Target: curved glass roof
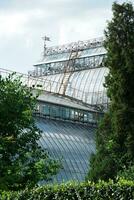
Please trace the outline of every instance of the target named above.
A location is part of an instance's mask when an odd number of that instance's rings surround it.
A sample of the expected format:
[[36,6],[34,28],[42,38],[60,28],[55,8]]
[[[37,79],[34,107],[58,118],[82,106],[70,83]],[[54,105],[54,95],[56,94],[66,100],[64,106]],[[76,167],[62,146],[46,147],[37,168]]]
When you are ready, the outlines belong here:
[[95,69],[89,70],[85,70],[73,73],[71,77],[70,78],[70,83],[67,88],[66,93],[68,95],[81,100],[89,104],[99,104],[106,103],[105,100],[106,100],[104,97],[106,92],[103,85],[106,74],[107,76],[108,70],[107,68],[97,68]]
[[62,88],[64,80],[68,78],[68,80],[66,84],[65,95],[82,101],[85,103],[93,105],[100,104],[105,104],[109,101],[106,95],[106,90],[103,85],[105,77],[108,73],[108,69],[104,67],[100,67],[100,68],[89,69],[80,71],[72,72],[74,73],[68,73],[65,77],[64,73],[45,76],[42,77],[42,79],[35,80],[35,81],[31,79],[32,80],[31,84],[38,84],[42,85],[42,89],[53,93],[63,94],[63,90]]
[[80,181],[84,180],[89,168],[89,160],[90,156],[94,151],[95,153],[94,132],[94,128],[85,125],[79,124],[75,124],[67,122],[61,122],[50,120],[45,119],[41,119],[37,118],[36,121],[37,126],[43,131],[42,136],[40,140],[40,144],[43,148],[47,148],[52,157],[57,159],[61,159],[63,165],[63,169],[60,170],[59,174],[54,177],[54,180],[59,182],[72,180],[76,180]]
[[[78,71],[73,72],[69,72],[66,74],[63,73],[59,74],[50,75],[39,77],[31,77],[22,74],[23,84],[25,84],[29,86],[27,87],[32,87],[53,93],[59,94],[61,95],[70,97],[71,99],[74,98],[75,100],[79,100],[85,103],[92,105],[103,105],[108,104],[108,98],[106,94],[106,89],[103,85],[105,77],[108,73],[108,68],[102,67],[98,67],[100,68],[96,68]],[[10,71],[2,69],[1,68],[1,72],[3,76],[8,74],[12,72]],[[65,89],[65,93],[63,93],[63,89]],[[62,87],[65,85],[67,87]],[[67,83],[66,81],[67,78]]]

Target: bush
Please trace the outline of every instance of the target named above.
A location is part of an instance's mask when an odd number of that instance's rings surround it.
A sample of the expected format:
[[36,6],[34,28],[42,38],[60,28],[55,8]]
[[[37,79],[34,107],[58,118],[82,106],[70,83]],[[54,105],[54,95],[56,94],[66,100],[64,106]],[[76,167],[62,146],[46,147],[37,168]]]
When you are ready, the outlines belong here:
[[129,168],[123,167],[125,168],[121,171],[119,171],[118,176],[117,174],[118,178],[120,178],[133,181],[134,179],[134,165],[131,166],[127,167]]
[[84,200],[88,200],[86,199],[95,200],[133,200],[134,198],[134,182],[125,180],[122,179],[117,182],[119,183],[115,183],[112,181],[107,182],[101,181],[97,183],[86,182],[78,184],[79,183],[70,183],[51,186],[53,185],[44,186],[35,188],[31,190],[26,189],[26,190],[18,192],[7,192],[1,191],[0,194],[0,199],[3,200],[55,200]]
[[41,148],[38,142],[41,136],[41,132],[36,126],[35,122],[33,118],[33,110],[35,109],[37,100],[35,95],[33,93],[32,88],[28,88],[27,86],[22,84],[22,79],[14,74],[10,74],[9,76],[5,77],[0,76],[0,190],[21,190],[27,187],[31,188],[38,184],[38,182],[43,180],[47,181],[54,175],[58,172],[61,164],[50,156],[47,150]]

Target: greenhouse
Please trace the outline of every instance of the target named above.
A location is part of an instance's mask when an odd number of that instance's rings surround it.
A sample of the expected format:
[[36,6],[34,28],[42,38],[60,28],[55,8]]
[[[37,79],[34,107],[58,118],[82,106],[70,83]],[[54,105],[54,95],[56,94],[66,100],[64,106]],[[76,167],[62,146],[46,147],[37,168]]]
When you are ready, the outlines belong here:
[[[62,162],[62,168],[56,176],[54,176],[52,181],[59,182],[73,180],[82,181],[87,174],[89,167],[89,161],[91,154],[95,152],[95,139],[94,141],[96,127],[99,121],[103,116],[105,111],[107,110],[108,102],[109,101],[106,94],[106,90],[103,85],[104,83],[105,77],[108,73],[108,69],[102,65],[106,55],[106,51],[103,46],[103,38],[93,39],[94,40],[80,41],[59,46],[46,47],[46,40],[44,46],[43,58],[39,62],[34,65],[34,70],[28,72],[28,75],[22,74],[17,74],[22,76],[22,80],[23,84],[31,88],[34,95],[39,94],[36,108],[33,113],[37,125],[42,131],[42,136],[39,142],[42,148],[48,149],[49,152],[52,157],[58,159]],[[5,76],[11,72],[7,70],[0,69],[2,75]]]
[[90,155],[95,151],[95,144],[94,140],[95,130],[98,122],[101,118],[107,108],[108,103],[108,99],[106,94],[106,90],[103,85],[104,83],[105,77],[108,73],[108,69],[103,66],[103,61],[106,55],[106,52],[103,46],[103,38],[99,38],[94,40],[80,41],[60,46],[46,47],[46,42],[44,45],[43,59],[34,65],[34,70],[29,72],[29,77],[35,80],[28,84],[30,84],[36,88],[37,86],[42,91],[38,99],[38,105],[35,112],[36,122],[39,128],[43,131],[41,140],[40,141],[42,148],[47,148],[53,157],[62,160],[63,167],[60,171],[58,175],[53,178],[53,181],[59,182],[72,180],[83,181],[88,171]]

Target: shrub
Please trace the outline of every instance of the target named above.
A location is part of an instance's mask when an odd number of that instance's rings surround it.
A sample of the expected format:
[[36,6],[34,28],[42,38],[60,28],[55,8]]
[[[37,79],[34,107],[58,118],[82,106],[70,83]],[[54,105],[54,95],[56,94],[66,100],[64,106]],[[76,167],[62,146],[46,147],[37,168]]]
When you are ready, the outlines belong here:
[[57,185],[51,186],[53,185],[44,186],[36,188],[35,188],[31,190],[26,189],[26,190],[18,192],[7,192],[1,191],[0,195],[0,199],[3,200],[88,200],[86,199],[95,200],[133,200],[134,198],[134,182],[132,181],[127,181],[122,179],[115,183],[112,181],[107,182],[101,181],[95,184],[96,183],[87,182],[81,183],[79,184],[74,182],[65,184]]
[[134,165],[130,166],[128,168],[124,167],[125,168],[121,171],[119,171],[118,176],[119,178],[123,178],[124,179],[133,181],[134,179]]

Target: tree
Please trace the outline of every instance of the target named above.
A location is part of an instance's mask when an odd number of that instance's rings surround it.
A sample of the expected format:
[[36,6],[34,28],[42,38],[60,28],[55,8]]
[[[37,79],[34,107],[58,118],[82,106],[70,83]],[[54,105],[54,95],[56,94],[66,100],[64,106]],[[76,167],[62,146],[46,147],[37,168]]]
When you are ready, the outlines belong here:
[[14,75],[10,75],[6,78],[0,77],[0,189],[9,190],[17,190],[22,189],[26,187],[32,187],[36,185],[39,181],[44,180],[48,180],[52,175],[56,174],[60,166],[60,164],[57,160],[53,160],[48,154],[47,150],[42,150],[37,141],[41,138],[41,132],[36,126],[32,114],[36,104],[36,98],[32,94],[32,90],[22,85],[21,78]]
[[107,89],[107,94],[110,100],[110,104],[108,113],[106,113],[104,118],[99,126],[96,136],[96,146],[97,150],[96,155],[93,155],[91,161],[91,170],[89,171],[88,178],[95,181],[101,178],[102,179],[106,180],[110,178],[115,178],[118,172],[124,168],[127,169],[130,165],[134,165],[134,91],[134,27],[134,11],[133,7],[131,3],[125,3],[121,4],[114,3],[112,8],[113,12],[113,16],[112,20],[108,24],[107,29],[105,32],[105,39],[104,46],[107,51],[107,56],[104,65],[109,68],[109,73],[105,80],[105,86]]

